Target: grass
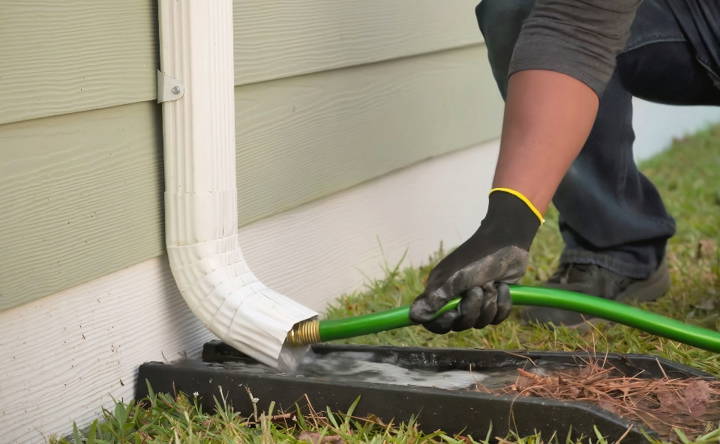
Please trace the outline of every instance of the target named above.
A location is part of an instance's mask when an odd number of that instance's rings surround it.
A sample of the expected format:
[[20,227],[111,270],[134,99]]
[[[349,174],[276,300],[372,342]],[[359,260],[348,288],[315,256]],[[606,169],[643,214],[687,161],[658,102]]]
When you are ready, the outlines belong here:
[[[174,398],[159,393],[139,402],[117,403],[113,411],[103,411],[102,418],[83,431],[77,430],[70,438],[50,440],[61,443],[123,442],[142,443],[318,442],[329,443],[352,442],[388,443],[425,442],[452,443],[487,442],[493,435],[486,437],[449,436],[441,432],[422,434],[414,422],[394,425],[381,424],[376,420],[353,418],[351,410],[343,414],[283,415],[236,412],[221,399],[217,401],[217,413],[203,412],[193,398],[182,395]],[[658,302],[643,304],[646,309],[716,330],[720,328],[720,255],[717,245],[720,235],[720,125],[697,134],[677,141],[672,149],[644,163],[642,169],[659,188],[670,211],[677,219],[678,233],[670,242],[668,258],[672,279],[672,291]],[[417,326],[346,341],[351,343],[411,346],[549,350],[590,350],[629,353],[650,353],[699,368],[720,377],[720,356],[611,323],[594,322],[583,329],[555,328],[520,324],[515,314],[501,325],[480,330],[434,335]],[[339,318],[392,308],[409,303],[422,291],[424,279],[442,252],[429,259],[427,265],[415,268],[397,264],[385,266],[386,275],[383,279],[370,281],[362,291],[341,297],[327,312],[328,318]],[[557,228],[557,213],[551,211],[532,248],[530,268],[523,282],[527,284],[539,284],[553,273],[561,246]],[[545,442],[573,442],[581,440],[534,435],[505,437],[502,441],[529,444]],[[694,442],[720,442],[720,427]],[[584,442],[606,442],[599,431],[597,436],[585,438]],[[677,441],[688,441],[679,433]]]
[[[669,210],[677,218],[677,233],[670,241],[668,260],[672,281],[672,288],[669,294],[657,302],[642,304],[643,308],[712,329],[720,330],[720,257],[717,246],[720,235],[720,127],[716,127],[677,142],[673,148],[643,164],[643,170],[660,189]],[[407,346],[496,348],[501,349],[562,350],[589,350],[655,354],[700,368],[705,371],[720,376],[720,355],[660,338],[617,324],[594,322],[582,329],[562,328],[551,329],[538,326],[521,325],[516,316],[493,328],[440,335],[432,334],[417,326],[353,339],[346,342],[361,344],[389,344]],[[328,318],[339,318],[386,309],[409,303],[422,291],[425,277],[442,253],[429,260],[428,265],[418,268],[401,268],[400,264],[386,267],[386,278],[368,283],[365,290],[342,298],[328,310]],[[557,229],[557,213],[551,210],[531,249],[530,267],[522,282],[529,285],[540,284],[553,273],[562,244]]]

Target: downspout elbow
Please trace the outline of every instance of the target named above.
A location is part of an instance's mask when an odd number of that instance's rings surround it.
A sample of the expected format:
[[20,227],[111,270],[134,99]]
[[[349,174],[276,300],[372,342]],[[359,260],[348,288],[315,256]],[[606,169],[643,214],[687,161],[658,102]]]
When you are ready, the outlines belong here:
[[171,269],[181,294],[194,314],[216,335],[225,342],[259,361],[272,366],[293,366],[297,349],[286,342],[287,336],[295,324],[317,316],[316,312],[265,286],[250,270],[239,246],[235,157],[235,129],[232,0],[159,0],[161,52],[161,77],[177,83],[176,87],[158,89],[159,101],[163,102],[163,134],[164,144],[166,245]]

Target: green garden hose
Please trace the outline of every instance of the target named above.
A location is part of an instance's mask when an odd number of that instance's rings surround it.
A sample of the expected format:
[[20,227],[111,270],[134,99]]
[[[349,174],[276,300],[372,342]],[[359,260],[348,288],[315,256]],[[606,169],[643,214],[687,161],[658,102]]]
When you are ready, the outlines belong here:
[[[618,302],[584,294],[561,290],[513,285],[510,289],[513,304],[550,307],[579,312],[592,316],[602,318],[642,330],[646,332],[714,352],[720,352],[720,332],[691,325]],[[288,342],[296,345],[316,343],[365,335],[412,325],[415,325],[409,318],[409,305],[390,310],[366,315],[336,320],[310,320],[297,324],[288,335]],[[439,311],[438,315],[458,306],[461,299],[457,298],[450,301]]]

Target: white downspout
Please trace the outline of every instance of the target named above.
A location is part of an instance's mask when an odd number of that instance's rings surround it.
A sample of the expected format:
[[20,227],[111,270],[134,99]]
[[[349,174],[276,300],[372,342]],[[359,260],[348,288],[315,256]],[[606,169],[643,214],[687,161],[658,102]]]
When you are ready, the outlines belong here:
[[182,295],[192,311],[214,334],[230,345],[264,363],[273,366],[292,365],[294,350],[284,346],[287,335],[295,323],[317,316],[316,312],[266,287],[249,269],[238,243],[236,174],[232,0],[159,0],[161,72],[157,99],[162,102],[164,150],[166,247],[172,272]]

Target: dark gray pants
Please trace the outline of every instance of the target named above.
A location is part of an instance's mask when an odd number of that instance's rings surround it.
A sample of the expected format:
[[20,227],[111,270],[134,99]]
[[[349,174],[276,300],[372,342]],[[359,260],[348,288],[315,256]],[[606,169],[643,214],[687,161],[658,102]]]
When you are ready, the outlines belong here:
[[[645,0],[638,11],[626,49],[617,58],[617,68],[600,100],[598,115],[586,144],[560,184],[553,201],[560,214],[560,230],[566,245],[560,262],[595,264],[632,278],[646,278],[658,267],[664,256],[667,241],[675,232],[675,222],[667,212],[655,187],[636,167],[633,156],[632,96],[667,104],[696,105],[720,105],[720,91],[714,85],[705,68],[697,62],[691,45],[686,40],[672,12],[663,0]],[[493,73],[501,93],[505,97],[509,61],[523,21],[531,11],[534,0],[483,0],[476,9],[479,25],[484,36]]]

